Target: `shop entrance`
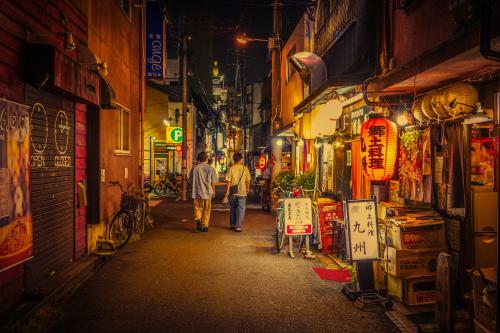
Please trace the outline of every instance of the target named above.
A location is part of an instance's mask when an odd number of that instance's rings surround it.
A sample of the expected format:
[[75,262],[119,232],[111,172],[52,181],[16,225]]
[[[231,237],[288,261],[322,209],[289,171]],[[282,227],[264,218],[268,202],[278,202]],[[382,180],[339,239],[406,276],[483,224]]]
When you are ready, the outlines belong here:
[[47,279],[73,260],[74,256],[74,166],[75,146],[74,142],[75,134],[75,104],[53,94],[27,87],[26,96],[26,104],[31,107],[31,184],[31,199],[33,230],[33,259],[26,264],[26,289],[28,293],[37,291],[42,288]]

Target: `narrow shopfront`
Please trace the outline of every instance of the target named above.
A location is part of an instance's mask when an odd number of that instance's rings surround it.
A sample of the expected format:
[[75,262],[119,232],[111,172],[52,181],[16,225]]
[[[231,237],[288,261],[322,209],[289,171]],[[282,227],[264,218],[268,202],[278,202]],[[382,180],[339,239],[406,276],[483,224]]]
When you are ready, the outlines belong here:
[[33,253],[34,259],[26,264],[26,289],[35,291],[41,282],[73,260],[74,224],[75,203],[74,198],[74,166],[75,147],[74,143],[75,127],[75,104],[53,94],[32,88],[28,88],[26,94],[26,104],[30,106],[32,123],[31,136],[31,161],[32,187],[31,196],[33,227]]
[[[25,263],[25,294],[44,294],[51,277],[59,274],[75,260],[86,254],[87,242],[87,186],[88,181],[87,168],[87,149],[88,145],[87,126],[87,115],[88,107],[95,109],[99,102],[99,77],[51,46],[36,44],[27,44],[25,48],[25,79],[27,83],[25,90],[25,103],[30,107],[31,127],[31,199],[33,230],[33,259]],[[43,61],[34,62],[33,57],[40,57]],[[40,77],[47,79],[40,83]],[[39,89],[32,85],[38,83]]]

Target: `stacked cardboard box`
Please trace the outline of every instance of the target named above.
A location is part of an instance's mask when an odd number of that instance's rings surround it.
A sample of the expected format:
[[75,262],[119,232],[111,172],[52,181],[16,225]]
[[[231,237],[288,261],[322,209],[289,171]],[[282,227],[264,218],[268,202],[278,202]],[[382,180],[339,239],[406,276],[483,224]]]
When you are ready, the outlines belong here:
[[437,265],[437,257],[440,252],[446,251],[444,220],[436,213],[432,211],[409,211],[404,215],[386,216],[385,223],[381,225],[380,231],[381,255],[383,260],[381,265],[384,272],[388,274],[387,282],[389,295],[408,305],[417,305],[434,303],[435,297],[435,276]]

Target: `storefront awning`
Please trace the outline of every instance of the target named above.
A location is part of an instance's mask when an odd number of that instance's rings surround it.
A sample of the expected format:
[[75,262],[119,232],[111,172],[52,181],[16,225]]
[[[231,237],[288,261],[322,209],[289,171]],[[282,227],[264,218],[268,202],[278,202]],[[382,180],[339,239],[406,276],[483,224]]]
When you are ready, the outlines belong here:
[[116,106],[116,94],[110,83],[105,80],[101,75],[100,78],[100,104],[101,108],[115,108]]
[[[494,72],[500,70],[500,63],[484,58],[481,54],[478,46],[479,42],[478,34],[471,33],[460,38],[452,43],[445,42],[435,49],[420,56],[414,60],[395,70],[382,77],[369,81],[367,85],[367,89],[368,97],[371,98],[381,94],[390,93],[398,93],[401,95],[408,95],[421,94],[442,86],[455,82]],[[490,42],[493,49],[500,49],[500,36],[498,36]]]
[[278,130],[273,133],[273,137],[292,136],[296,135],[295,134],[294,129],[295,123],[293,122],[289,124]]
[[327,80],[323,85],[300,103],[294,108],[294,115],[311,112],[317,105],[326,103],[330,100],[351,90],[355,87],[361,85],[371,75],[368,73],[359,73],[357,74],[352,74],[330,77]]

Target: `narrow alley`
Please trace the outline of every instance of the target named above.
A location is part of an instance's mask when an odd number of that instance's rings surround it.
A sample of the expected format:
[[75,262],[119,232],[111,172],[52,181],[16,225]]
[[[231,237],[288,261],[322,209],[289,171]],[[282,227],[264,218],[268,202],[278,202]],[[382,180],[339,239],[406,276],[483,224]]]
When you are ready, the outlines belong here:
[[358,310],[341,292],[341,283],[320,280],[311,268],[322,265],[316,260],[310,261],[298,256],[292,260],[284,253],[274,255],[272,237],[273,219],[271,214],[249,207],[243,233],[235,233],[228,228],[228,213],[222,204],[214,204],[211,227],[208,233],[198,233],[194,231],[191,204],[165,199],[153,209],[154,216],[161,223],[152,230],[145,233],[140,241],[130,243],[88,281],[65,306],[51,332],[299,332],[397,332],[383,313],[383,308],[373,308],[374,312]]

